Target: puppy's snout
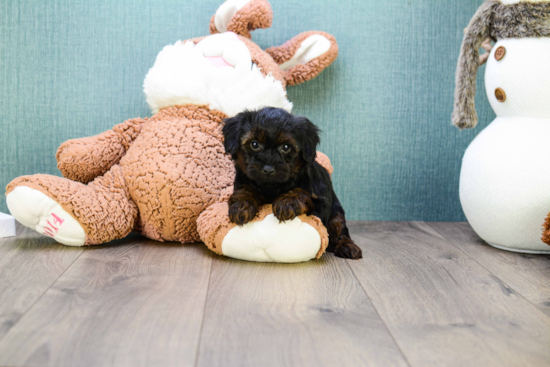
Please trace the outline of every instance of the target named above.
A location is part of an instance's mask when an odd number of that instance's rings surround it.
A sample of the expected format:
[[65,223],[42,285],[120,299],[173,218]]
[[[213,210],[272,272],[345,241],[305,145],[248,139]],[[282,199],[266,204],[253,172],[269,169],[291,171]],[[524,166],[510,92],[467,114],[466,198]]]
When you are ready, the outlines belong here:
[[273,175],[275,172],[275,168],[271,166],[267,165],[265,165],[262,170],[262,172],[266,175]]

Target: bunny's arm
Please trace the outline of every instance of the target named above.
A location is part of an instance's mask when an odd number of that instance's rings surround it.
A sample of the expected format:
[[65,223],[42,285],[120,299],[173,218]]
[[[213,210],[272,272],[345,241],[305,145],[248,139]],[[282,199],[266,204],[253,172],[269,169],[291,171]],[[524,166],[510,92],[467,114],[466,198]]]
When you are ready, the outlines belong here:
[[58,164],[58,168],[65,177],[78,182],[87,183],[108,171],[113,165],[117,164],[140,133],[143,125],[148,119],[135,118],[117,125],[112,129],[95,136],[91,137],[76,139],[72,139],[65,142],[58,148],[56,156]]
[[330,176],[331,175],[332,175],[334,169],[328,156],[321,152],[317,151],[316,154],[316,162],[320,164],[322,167],[326,169]]

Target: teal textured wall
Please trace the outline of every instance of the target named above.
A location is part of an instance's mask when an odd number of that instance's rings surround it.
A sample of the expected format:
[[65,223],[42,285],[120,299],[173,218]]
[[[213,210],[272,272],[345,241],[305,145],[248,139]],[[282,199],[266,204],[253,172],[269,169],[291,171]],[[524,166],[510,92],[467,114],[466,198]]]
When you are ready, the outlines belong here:
[[[282,43],[300,32],[315,29],[327,31],[336,37],[341,51],[338,60],[314,81],[288,89],[289,98],[295,105],[294,113],[307,116],[323,129],[321,150],[330,156],[335,167],[334,184],[350,219],[451,221],[464,220],[458,197],[458,182],[461,158],[467,145],[494,116],[486,100],[483,85],[479,87],[477,100],[480,125],[474,130],[462,132],[451,126],[455,68],[464,29],[482,0],[271,0],[275,15],[272,29],[254,31],[253,38],[263,48]],[[0,5],[0,187],[20,175],[43,173],[59,175],[55,159],[56,148],[67,139],[95,135],[129,118],[150,115],[142,91],[142,81],[162,47],[177,40],[206,35],[210,18],[222,0],[92,0],[1,0]],[[3,196],[0,200],[0,211],[7,211]],[[478,81],[482,83],[483,67]]]

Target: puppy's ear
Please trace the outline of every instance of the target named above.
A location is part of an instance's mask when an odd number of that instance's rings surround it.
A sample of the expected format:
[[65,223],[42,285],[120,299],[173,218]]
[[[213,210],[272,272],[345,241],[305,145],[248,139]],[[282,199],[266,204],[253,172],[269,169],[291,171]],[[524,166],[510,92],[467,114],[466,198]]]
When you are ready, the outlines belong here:
[[320,139],[319,135],[320,129],[310,121],[306,118],[302,117],[296,117],[296,127],[295,134],[299,143],[302,157],[308,164],[312,164],[316,157],[316,146],[320,143]]
[[244,122],[244,117],[242,113],[230,118],[224,119],[224,126],[222,131],[224,136],[224,145],[226,153],[232,155],[238,151],[240,144],[240,138],[242,134],[242,129]]

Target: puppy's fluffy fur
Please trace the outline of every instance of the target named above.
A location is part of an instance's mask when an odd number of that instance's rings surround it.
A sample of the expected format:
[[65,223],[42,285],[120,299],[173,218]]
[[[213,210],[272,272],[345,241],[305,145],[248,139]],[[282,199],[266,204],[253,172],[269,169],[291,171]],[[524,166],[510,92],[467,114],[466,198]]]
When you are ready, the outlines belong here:
[[234,186],[234,192],[229,201],[229,217],[232,222],[242,225],[252,220],[261,205],[272,203],[274,215],[281,221],[290,220],[302,214],[313,215],[321,219],[329,234],[329,245],[327,249],[340,257],[358,259],[362,257],[361,249],[351,240],[345,219],[345,213],[334,192],[329,174],[323,167],[316,162],[316,147],[319,143],[319,129],[306,118],[294,116],[283,109],[269,107],[256,111],[246,111],[226,120],[223,130],[226,152],[232,156],[236,167],[236,176]]

